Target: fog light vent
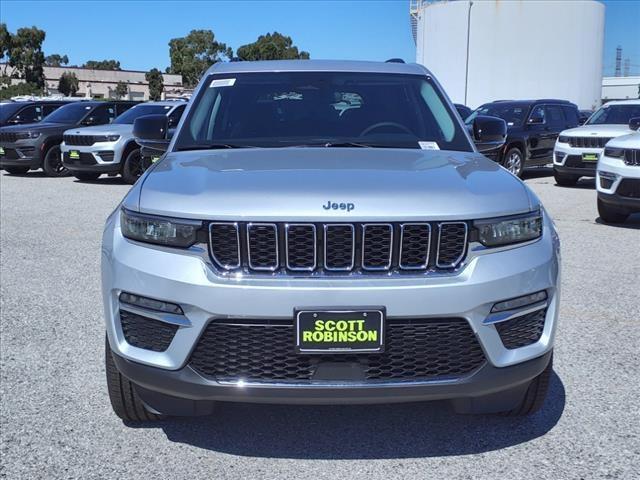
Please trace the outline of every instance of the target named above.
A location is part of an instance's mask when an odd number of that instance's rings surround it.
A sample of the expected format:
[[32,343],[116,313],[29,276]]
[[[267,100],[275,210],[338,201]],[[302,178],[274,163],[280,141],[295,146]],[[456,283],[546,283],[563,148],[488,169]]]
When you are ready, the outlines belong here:
[[143,308],[180,315],[184,315],[181,307],[175,304],[140,296],[126,292],[122,292],[119,297],[120,302]]

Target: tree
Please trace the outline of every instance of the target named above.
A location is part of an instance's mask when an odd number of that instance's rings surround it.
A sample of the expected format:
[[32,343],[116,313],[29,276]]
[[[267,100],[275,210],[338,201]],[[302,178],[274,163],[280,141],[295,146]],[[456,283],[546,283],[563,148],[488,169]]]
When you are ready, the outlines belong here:
[[159,69],[154,68],[145,74],[145,78],[149,85],[149,96],[150,100],[156,101],[161,99],[162,93],[164,89],[163,76]]
[[42,93],[42,89],[38,86],[34,84],[30,83],[18,83],[16,84],[7,86],[0,89],[0,100],[10,99],[15,96],[35,95],[39,95]]
[[256,42],[241,46],[237,51],[237,56],[243,60],[270,60],[293,59],[310,59],[309,53],[305,51],[299,51],[297,47],[293,45],[291,37],[283,35],[277,32],[259,36]]
[[5,64],[0,75],[0,83],[10,85],[11,82],[10,75],[8,72],[9,64],[9,55],[10,53],[12,36],[10,32],[9,32],[5,23],[0,23],[0,63]]
[[193,30],[185,37],[175,38],[170,40],[169,45],[171,65],[170,69],[170,73],[182,75],[183,83],[188,87],[194,87],[197,83],[202,75],[210,66],[226,57],[228,59],[232,57],[233,51],[223,43],[216,42],[214,33],[210,30]]
[[76,94],[79,89],[79,81],[74,72],[64,72],[61,76],[59,80],[58,89],[59,92],[66,96],[72,96]]
[[60,67],[63,65],[67,65],[69,62],[67,55],[52,54],[45,57],[45,65],[53,67]]
[[112,60],[104,60],[100,61],[90,60],[86,62],[83,66],[85,68],[100,70],[121,70],[119,61],[110,59]]
[[3,48],[5,48],[6,39],[10,38],[8,54],[9,64],[13,69],[8,77],[19,77],[25,80],[26,83],[32,83],[43,89],[44,85],[44,54],[42,51],[42,44],[45,38],[45,32],[35,27],[18,29],[16,34],[10,35],[5,26],[0,33],[3,37]]
[[128,95],[129,91],[127,83],[123,82],[124,81],[119,81],[116,85],[114,92],[116,99],[121,99],[126,96]]

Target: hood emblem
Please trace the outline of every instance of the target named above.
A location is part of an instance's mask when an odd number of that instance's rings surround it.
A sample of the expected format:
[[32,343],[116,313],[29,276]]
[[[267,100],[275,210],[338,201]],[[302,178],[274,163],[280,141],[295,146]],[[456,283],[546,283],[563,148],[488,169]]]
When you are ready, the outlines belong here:
[[323,210],[345,210],[349,212],[355,209],[355,207],[354,203],[346,203],[342,202],[340,203],[333,202],[329,200],[326,204],[322,205]]

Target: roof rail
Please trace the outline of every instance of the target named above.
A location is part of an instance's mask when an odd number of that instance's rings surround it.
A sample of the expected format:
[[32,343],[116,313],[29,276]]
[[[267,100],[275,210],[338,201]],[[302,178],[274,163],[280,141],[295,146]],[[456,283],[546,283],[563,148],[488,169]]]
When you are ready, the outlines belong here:
[[391,58],[387,60],[386,59],[385,63],[403,63],[404,65],[405,61],[401,58]]
[[229,62],[240,62],[245,61],[242,58],[238,57],[233,57],[229,59]]

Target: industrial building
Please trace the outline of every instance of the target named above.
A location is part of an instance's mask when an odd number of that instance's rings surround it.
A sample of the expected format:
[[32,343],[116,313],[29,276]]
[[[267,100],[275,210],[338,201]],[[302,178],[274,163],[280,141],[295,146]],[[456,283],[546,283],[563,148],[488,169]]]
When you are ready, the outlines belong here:
[[453,101],[474,108],[484,103],[500,99],[551,98],[567,99],[575,103],[582,109],[592,109],[600,105],[602,92],[602,68],[605,6],[595,0],[555,1],[494,0],[472,1],[466,0],[444,1],[412,0],[409,6],[416,48],[416,61],[430,69],[442,84]]
[[[130,70],[101,70],[78,67],[54,67],[44,66],[46,93],[52,95],[58,94],[58,85],[61,75],[65,72],[70,72],[75,74],[79,81],[79,89],[76,95],[91,98],[116,98],[115,89],[119,82],[127,84],[128,94],[122,99],[137,100],[149,100],[149,86],[145,76],[147,72]],[[181,75],[164,73],[163,77],[164,85],[163,98],[179,98],[191,92],[184,89]],[[23,81],[14,78],[15,83]]]

